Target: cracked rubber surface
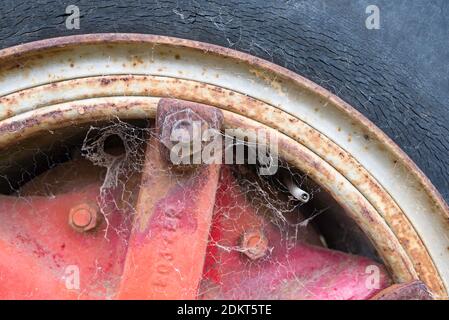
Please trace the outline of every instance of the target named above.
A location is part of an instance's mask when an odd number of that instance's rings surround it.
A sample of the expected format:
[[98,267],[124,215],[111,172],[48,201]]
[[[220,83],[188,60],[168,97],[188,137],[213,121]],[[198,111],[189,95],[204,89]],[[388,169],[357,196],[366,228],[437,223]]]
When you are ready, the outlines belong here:
[[[449,201],[449,2],[442,0],[429,1],[425,0],[381,0],[371,1],[357,0],[277,1],[271,0],[225,1],[144,1],[63,1],[51,0],[43,1],[3,0],[0,4],[0,47],[4,48],[21,43],[53,37],[77,34],[105,32],[137,32],[173,36],[216,44],[256,55],[292,70],[328,89],[360,111],[391,137],[418,165],[431,180],[446,200]],[[65,26],[65,7],[70,4],[79,6],[81,14],[81,30],[67,30]],[[375,4],[380,8],[381,23],[380,30],[365,29],[366,5]]]

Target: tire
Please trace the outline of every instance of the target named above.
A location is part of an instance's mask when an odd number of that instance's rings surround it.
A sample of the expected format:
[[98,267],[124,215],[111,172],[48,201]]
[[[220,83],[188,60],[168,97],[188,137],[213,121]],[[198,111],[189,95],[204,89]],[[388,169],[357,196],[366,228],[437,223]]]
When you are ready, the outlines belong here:
[[[449,3],[443,0],[435,1],[430,4],[425,1],[376,1],[381,13],[380,30],[368,30],[365,25],[367,3],[363,0],[339,2],[322,0],[302,2],[290,1],[228,1],[224,4],[217,1],[168,1],[162,0],[151,2],[143,0],[133,3],[126,1],[73,1],[81,11],[80,30],[66,30],[65,21],[69,15],[64,12],[67,4],[54,0],[48,0],[37,3],[23,0],[5,0],[0,3],[0,30],[1,48],[37,40],[74,34],[112,32],[147,33],[172,36],[206,42],[228,47],[255,55],[285,67],[319,84],[337,95],[360,111],[396,142],[415,162],[430,179],[440,192],[445,200],[449,201],[449,111],[447,104],[449,100],[449,63],[449,50],[447,46],[449,23],[445,18],[449,13]],[[432,17],[432,23],[425,17]]]

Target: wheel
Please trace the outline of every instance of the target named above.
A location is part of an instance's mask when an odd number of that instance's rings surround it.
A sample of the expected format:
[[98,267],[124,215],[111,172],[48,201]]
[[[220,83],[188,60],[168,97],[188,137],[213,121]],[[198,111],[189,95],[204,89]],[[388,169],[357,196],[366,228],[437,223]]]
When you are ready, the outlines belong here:
[[[446,239],[429,231],[447,229],[447,206],[426,178],[409,159],[387,136],[351,107],[315,84],[278,66],[245,54],[206,44],[166,37],[125,34],[105,34],[62,38],[28,44],[0,52],[3,66],[1,141],[3,150],[4,192],[11,194],[2,199],[5,238],[3,244],[4,266],[15,283],[16,271],[7,262],[30,251],[36,255],[21,265],[47,270],[31,274],[21,291],[6,290],[4,294],[22,294],[38,284],[47,290],[35,294],[38,298],[61,294],[65,298],[86,294],[85,298],[115,297],[120,298],[202,297],[265,298],[367,298],[392,281],[400,283],[422,280],[436,297],[445,297]],[[199,161],[200,169],[172,169],[180,164],[161,150],[172,149],[173,138],[186,136],[183,132],[172,133],[175,127],[192,133],[195,120],[217,130],[232,129],[240,144],[252,145],[246,130],[264,130],[271,133],[270,139],[252,144],[258,146],[277,141],[268,158],[281,159],[270,181],[262,178],[259,154],[259,170],[238,169],[232,175],[219,164]],[[358,274],[373,266],[379,270],[378,287],[357,291],[367,285],[363,281],[346,297],[343,282],[353,288],[351,280],[330,277],[343,288],[334,295],[310,290],[323,287],[315,283],[304,292],[304,282],[297,282],[298,271],[309,270],[301,261],[315,261],[319,255],[324,263],[311,269],[321,274],[331,266],[342,265],[343,274]],[[89,276],[81,293],[61,289],[60,268],[71,260]],[[298,187],[303,184],[310,190],[319,190],[309,211],[295,217],[288,217],[299,205],[284,209],[282,187],[301,202],[309,201],[309,193]],[[92,126],[116,118],[120,121],[155,118],[155,131],[146,144],[137,127],[124,124]],[[371,261],[342,257],[315,247],[311,253],[305,243],[338,249],[371,257]],[[323,202],[334,211],[321,222],[317,221],[319,232],[306,229],[313,218]],[[262,288],[263,279],[283,284],[273,292],[268,289],[260,296],[254,295],[255,288]],[[103,261],[100,269],[112,268],[100,282],[92,261]],[[291,277],[268,280],[264,272],[277,275],[284,269]],[[77,149],[92,165],[84,164],[73,154]],[[263,259],[254,264],[241,262],[242,251],[251,260]],[[48,271],[58,269],[54,282],[48,282]],[[341,232],[347,232],[349,240],[339,243]],[[102,176],[91,165],[107,168]],[[51,168],[60,161],[58,155],[69,164]],[[182,255],[188,248],[193,250],[189,260]],[[175,270],[185,270],[187,276],[179,278]],[[235,262],[223,270],[223,263],[229,260]],[[113,241],[108,241],[108,230],[113,230]],[[267,255],[269,242],[275,255]],[[249,181],[249,190],[241,186],[242,182]],[[47,261],[47,251],[56,261]],[[293,231],[293,252],[289,240]],[[175,238],[165,238],[172,230]],[[242,287],[235,287],[235,281],[241,281]],[[234,186],[241,191],[233,195]],[[343,266],[354,266],[349,272]],[[300,259],[309,255],[315,259]],[[168,165],[161,158],[170,159]]]
[[[444,236],[448,228],[448,209],[438,192],[414,164],[385,134],[349,105],[315,84],[281,67],[245,54],[207,44],[172,38],[131,34],[104,34],[63,38],[28,44],[2,51],[2,80],[0,104],[2,112],[3,182],[3,212],[22,207],[18,212],[29,212],[18,204],[21,199],[68,195],[77,198],[54,211],[71,218],[63,221],[71,237],[107,236],[109,221],[103,213],[107,202],[102,190],[109,190],[111,165],[103,162],[116,157],[97,153],[110,144],[121,154],[133,154],[135,163],[129,167],[131,177],[118,179],[122,184],[120,210],[129,203],[133,213],[139,214],[139,195],[145,190],[139,180],[147,162],[141,156],[153,131],[158,128],[150,119],[156,117],[163,97],[199,103],[223,112],[223,128],[263,129],[274,133],[279,144],[280,168],[275,178],[264,178],[251,168],[222,169],[214,190],[226,190],[226,181],[245,193],[248,187],[232,177],[244,176],[258,190],[254,196],[257,208],[271,206],[282,212],[300,208],[294,224],[303,222],[301,235],[294,238],[314,245],[367,257],[372,260],[354,260],[359,268],[379,265],[383,288],[391,281],[401,283],[422,280],[436,298],[447,297],[448,244]],[[216,5],[192,9],[174,8],[167,3],[157,3],[152,22],[135,23],[142,7],[129,7],[120,29],[143,32],[149,23],[162,33],[222,44],[265,57],[267,52],[282,52],[271,59],[323,85],[364,113],[401,146],[425,171],[444,195],[447,189],[445,150],[446,136],[446,112],[431,95],[442,95],[415,86],[401,66],[392,62],[388,64],[377,58],[372,49],[355,50],[357,39],[345,36],[343,31],[308,30],[318,22],[304,26],[288,19],[278,21],[261,6],[236,4],[242,13],[247,12],[252,23],[242,23],[238,33],[227,19],[222,6],[216,20],[204,18],[201,10],[216,11]],[[200,294],[187,290],[184,297],[229,297],[258,298],[248,293],[261,284],[261,280],[238,288],[238,293],[224,289],[228,280],[220,280],[217,288],[211,275],[221,273],[211,266],[218,258],[211,253],[223,241],[232,241],[225,237],[217,240],[209,233],[206,251],[206,264],[212,271],[203,270]],[[254,249],[243,254],[244,261],[260,263],[257,251],[266,243],[284,243],[288,237],[283,222],[274,219],[281,233],[255,234],[258,240]],[[41,31],[10,37],[11,44],[68,32],[64,28],[52,33]],[[290,296],[264,293],[263,298],[349,298],[341,296],[302,296],[291,283],[286,290]],[[128,289],[119,290],[121,298],[132,297],[151,298],[155,295],[139,295],[139,278],[130,277]],[[96,182],[94,197],[78,206],[75,202],[84,192],[73,192]],[[112,230],[132,238],[130,220],[116,220]],[[79,33],[108,30],[108,24],[97,25],[99,20],[88,19]],[[117,297],[115,289],[104,286],[96,297],[90,289],[84,298]],[[253,228],[226,236],[248,243],[254,236]],[[293,17],[309,10],[320,16],[316,5],[294,6]],[[290,37],[278,31],[289,29],[305,27],[303,38]],[[310,203],[302,205],[297,193],[312,189]],[[112,143],[105,134],[103,144],[98,150],[98,135],[107,131],[113,127]],[[61,271],[69,264],[47,260],[44,265]],[[50,239],[55,236],[41,230],[26,239]],[[49,289],[46,297],[65,292],[67,298],[79,291]],[[277,191],[272,195],[274,203],[260,200],[265,189]],[[167,23],[159,16],[165,11],[181,19]],[[95,134],[93,158],[89,158],[89,134]],[[234,243],[233,258],[242,259],[241,245]],[[133,241],[124,241],[114,253],[116,258]],[[223,197],[217,196],[215,205],[231,209]],[[378,287],[360,293],[359,298],[371,297]],[[207,23],[212,23],[217,28],[196,34],[193,30],[204,30]],[[266,4],[284,13],[287,4]],[[261,16],[270,24],[254,23],[254,15]],[[33,229],[48,217],[44,215],[28,227]],[[238,201],[240,207],[251,206],[246,198]],[[49,250],[59,259],[62,247]],[[278,204],[285,197],[292,208]],[[8,231],[13,236],[30,229]],[[114,6],[109,14],[117,14],[122,9]],[[420,112],[431,103],[432,113]],[[248,38],[253,29],[259,30],[256,37]],[[221,222],[212,219],[212,231]],[[92,211],[99,220],[92,226]],[[432,127],[430,137],[423,123]],[[104,165],[106,172],[91,164]],[[293,53],[299,57],[291,61],[288,57]],[[430,148],[433,159],[422,148]],[[40,280],[30,275],[29,283]],[[73,216],[82,220],[79,224],[73,222]],[[103,256],[106,266],[112,258]],[[59,174],[67,178],[57,183]],[[181,169],[176,175],[189,175]],[[102,243],[105,252],[113,250]],[[33,252],[43,253],[38,249],[27,247]],[[71,174],[80,167],[82,174]],[[409,108],[416,99],[420,103]],[[186,268],[193,264],[183,261]],[[13,228],[14,220],[6,225]],[[186,21],[194,25],[186,28]]]

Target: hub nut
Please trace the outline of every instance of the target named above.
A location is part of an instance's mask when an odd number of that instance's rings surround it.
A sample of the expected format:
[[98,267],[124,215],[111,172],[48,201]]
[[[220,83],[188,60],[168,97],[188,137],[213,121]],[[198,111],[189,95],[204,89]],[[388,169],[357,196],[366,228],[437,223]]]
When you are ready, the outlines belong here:
[[248,257],[253,260],[259,259],[266,255],[268,248],[268,241],[261,230],[254,230],[252,231],[245,232],[241,240],[241,248],[243,253]]
[[71,208],[69,215],[69,225],[74,229],[79,232],[85,232],[91,230],[95,228],[97,224],[97,208],[87,203],[83,203]]

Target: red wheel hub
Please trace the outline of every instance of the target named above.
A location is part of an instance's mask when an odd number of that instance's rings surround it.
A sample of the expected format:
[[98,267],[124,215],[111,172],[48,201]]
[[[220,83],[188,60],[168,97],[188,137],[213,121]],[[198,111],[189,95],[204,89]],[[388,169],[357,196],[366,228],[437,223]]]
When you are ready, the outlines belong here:
[[[71,188],[51,197],[39,195],[33,188],[24,186],[21,197],[2,196],[0,203],[0,274],[0,298],[63,299],[266,299],[367,299],[389,285],[390,279],[382,265],[363,257],[351,255],[322,247],[313,229],[299,242],[286,235],[296,231],[286,225],[281,227],[273,224],[267,212],[261,212],[255,204],[259,199],[241,191],[239,179],[228,165],[215,164],[181,168],[171,165],[168,161],[162,131],[175,122],[166,123],[169,114],[176,120],[180,110],[194,110],[209,126],[220,130],[221,118],[218,110],[200,105],[162,100],[159,106],[156,126],[157,136],[150,138],[146,150],[143,172],[131,197],[135,211],[122,203],[123,186],[106,189],[92,173],[97,169],[86,161],[73,160],[35,180],[50,181],[56,177],[72,175]],[[374,267],[379,271],[378,284],[369,286],[371,274],[368,270]]]

